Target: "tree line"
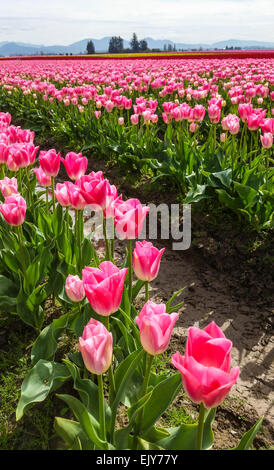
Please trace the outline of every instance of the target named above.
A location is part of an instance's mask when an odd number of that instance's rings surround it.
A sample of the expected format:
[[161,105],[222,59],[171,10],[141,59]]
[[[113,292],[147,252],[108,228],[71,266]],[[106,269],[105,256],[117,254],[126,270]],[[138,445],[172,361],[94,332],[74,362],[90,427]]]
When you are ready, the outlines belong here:
[[[124,44],[123,39],[119,36],[112,36],[109,41],[108,52],[113,54],[118,53],[135,52],[133,53],[143,52],[141,53],[148,52],[158,52],[162,49],[149,49],[147,41],[143,39],[139,41],[136,33],[134,33],[130,42],[130,48],[124,48]],[[87,44],[87,54],[95,54],[95,47],[93,41],[89,40]],[[169,52],[176,51],[176,46],[171,44],[165,44],[163,50]]]

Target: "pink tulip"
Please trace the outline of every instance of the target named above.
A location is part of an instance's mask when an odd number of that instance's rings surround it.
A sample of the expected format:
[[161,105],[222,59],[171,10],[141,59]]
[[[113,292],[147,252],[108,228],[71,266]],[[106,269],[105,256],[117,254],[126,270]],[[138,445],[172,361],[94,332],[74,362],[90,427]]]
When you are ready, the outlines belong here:
[[247,121],[247,117],[253,112],[253,108],[252,104],[248,103],[242,103],[244,104],[239,104],[238,109],[239,115],[242,121],[245,122]]
[[51,177],[46,174],[41,167],[37,168],[34,168],[33,170],[36,175],[38,181],[41,186],[45,187],[49,187],[51,184]]
[[149,207],[143,207],[141,203],[138,199],[130,199],[124,202],[123,202],[115,207],[115,225],[117,232],[122,239],[134,239],[138,238],[143,226],[144,221],[146,216],[149,211]]
[[262,121],[262,119],[261,115],[260,115],[253,113],[247,116],[247,124],[248,128],[250,131],[254,131],[258,129]]
[[136,322],[140,331],[140,337],[141,343],[146,352],[152,355],[162,354],[168,347],[173,328],[179,316],[177,313],[166,314],[166,304],[157,304],[149,300],[144,306],[136,319]]
[[193,402],[198,403],[203,402],[206,408],[213,408],[218,406],[224,399],[233,385],[236,383],[239,375],[239,368],[235,367],[230,370],[231,354],[232,342],[226,338],[221,329],[212,321],[204,330],[194,327],[189,328],[185,353],[184,357],[178,352],[172,356],[172,364],[181,372],[183,385],[186,392]]
[[0,164],[7,163],[8,158],[9,154],[9,147],[6,143],[2,142],[0,142]]
[[105,210],[113,200],[113,196],[117,197],[117,190],[115,186],[111,185],[107,179],[104,179],[101,172],[96,173],[91,173],[90,175],[86,175],[77,180],[75,184],[80,189],[81,193],[87,204],[91,206],[92,210],[98,211],[101,210]]
[[133,252],[133,269],[137,278],[141,280],[150,282],[156,278],[158,274],[160,265],[161,258],[165,250],[165,247],[160,250],[153,246],[153,243],[145,241],[140,242],[136,242],[135,248]]
[[137,125],[138,124],[139,116],[138,114],[134,114],[130,116],[131,123],[134,125]]
[[208,115],[210,119],[211,122],[216,124],[217,123],[219,122],[221,114],[220,107],[216,104],[212,104],[208,106]]
[[74,302],[80,302],[84,299],[85,295],[85,293],[82,280],[80,279],[78,275],[74,276],[73,275],[69,275],[66,279],[65,287],[65,291],[70,300]]
[[260,135],[261,142],[263,147],[266,148],[271,148],[273,144],[273,137],[272,133],[265,133],[262,135]]
[[125,279],[128,268],[120,270],[110,261],[100,263],[99,268],[87,267],[82,270],[83,276],[83,284],[86,296],[93,310],[100,315],[104,316],[108,316],[115,312],[119,309],[121,302]]
[[37,152],[40,147],[36,147],[31,143],[18,143],[16,144],[12,144],[9,148],[9,155],[7,161],[8,166],[12,171],[14,167],[18,169],[21,168],[25,168],[34,163]]
[[57,183],[54,193],[55,197],[60,205],[63,207],[68,207],[71,205],[70,196],[69,198],[68,188],[66,184],[64,183]]
[[92,318],[85,327],[82,335],[79,339],[79,344],[78,348],[82,355],[83,360],[86,367],[92,374],[100,375],[106,372],[109,368],[112,362],[113,346],[113,340],[112,335],[103,324]]
[[79,179],[80,177],[84,175],[87,169],[88,161],[86,157],[83,157],[81,153],[77,154],[73,152],[70,152],[66,154],[65,159],[61,157],[61,161],[62,161],[66,169],[68,175],[70,179],[75,180]]
[[80,188],[71,182],[66,182],[64,183],[67,189],[67,192],[71,207],[76,210],[83,210],[87,205],[86,201],[81,192]]
[[6,198],[12,195],[17,193],[17,179],[13,177],[13,178],[4,177],[4,179],[2,180],[0,180],[0,190],[4,198]]
[[40,152],[39,158],[39,162],[42,169],[47,175],[51,177],[55,177],[58,175],[60,166],[61,156],[60,158],[60,153],[57,153],[55,149],[52,149],[48,151],[44,151]]
[[5,199],[4,203],[0,205],[0,211],[8,224],[14,226],[18,226],[24,223],[26,211],[26,203],[23,197],[18,194],[9,196]]

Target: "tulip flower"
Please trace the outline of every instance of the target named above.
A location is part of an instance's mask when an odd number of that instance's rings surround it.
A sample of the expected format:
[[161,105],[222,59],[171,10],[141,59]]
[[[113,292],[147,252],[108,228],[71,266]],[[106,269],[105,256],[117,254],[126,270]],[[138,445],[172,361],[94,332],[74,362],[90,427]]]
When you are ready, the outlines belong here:
[[179,316],[177,313],[166,314],[166,304],[157,304],[149,300],[144,306],[136,319],[136,322],[140,331],[140,337],[141,343],[146,352],[153,356],[163,353],[168,347],[173,328]]
[[149,211],[149,207],[143,207],[141,203],[138,199],[129,199],[115,207],[115,224],[117,232],[121,239],[136,239],[139,235],[142,229],[144,221],[146,216]]
[[271,148],[273,144],[273,137],[272,133],[265,133],[262,135],[260,135],[261,142],[263,147],[269,149],[267,148]]
[[61,157],[61,161],[62,161],[66,169],[68,175],[70,179],[75,180],[79,179],[80,177],[84,175],[87,169],[88,161],[86,157],[83,157],[81,153],[77,154],[73,152],[70,152],[66,154],[65,159]]
[[71,204],[70,197],[69,199],[68,186],[64,183],[57,183],[55,190],[55,196],[59,204],[63,207],[69,207]]
[[[66,186],[68,198],[70,203],[70,205],[73,209],[78,210],[83,210],[87,205],[86,201],[82,195],[81,189],[71,182],[65,182],[64,185]],[[57,184],[56,189],[58,185],[59,184]]]
[[133,269],[137,278],[141,280],[150,282],[156,278],[158,274],[160,265],[161,258],[165,250],[165,247],[160,250],[153,246],[153,243],[145,241],[140,242],[136,242],[135,248],[133,252]]
[[57,153],[55,149],[52,149],[48,151],[44,151],[40,152],[39,158],[39,162],[42,169],[47,175],[53,177],[53,178],[57,176],[59,172],[61,157],[60,158],[60,153]]
[[85,327],[82,335],[79,339],[79,344],[78,348],[81,353],[86,368],[92,373],[97,375],[101,375],[107,371],[111,365],[113,350],[113,340],[112,335],[103,324],[92,318]]
[[128,269],[126,268],[121,270],[108,260],[100,264],[98,268],[90,267],[85,267],[82,271],[83,284],[86,296],[93,310],[100,315],[104,316],[108,316],[116,312],[119,308],[121,303],[125,279]]
[[17,193],[17,179],[13,177],[13,178],[4,177],[4,179],[2,180],[0,180],[0,190],[5,199],[6,198],[12,195]]
[[184,357],[178,352],[172,356],[172,364],[182,373],[182,381],[185,391],[192,401],[196,403],[203,403],[206,408],[213,408],[218,406],[224,399],[237,380],[239,375],[239,368],[235,367],[230,370],[231,354],[232,342],[226,338],[221,329],[212,321],[204,330],[194,327],[189,328],[185,353]]
[[85,293],[82,280],[80,279],[78,275],[72,276],[74,275],[69,275],[66,279],[65,287],[65,291],[67,295],[72,302],[80,302],[84,299],[85,295]]
[[13,226],[17,226],[22,225],[25,219],[26,209],[26,203],[23,197],[18,194],[15,194],[5,198],[5,202],[2,204],[0,204],[0,211],[8,224]]
[[35,174],[40,185],[44,187],[49,187],[51,184],[51,177],[46,174],[41,167],[37,168],[34,168],[33,171]]

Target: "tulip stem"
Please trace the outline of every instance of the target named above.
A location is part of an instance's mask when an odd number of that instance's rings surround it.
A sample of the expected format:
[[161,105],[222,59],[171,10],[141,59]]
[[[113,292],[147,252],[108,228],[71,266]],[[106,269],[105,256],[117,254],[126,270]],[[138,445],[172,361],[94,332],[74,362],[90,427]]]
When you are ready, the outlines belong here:
[[106,219],[103,214],[103,231],[105,240],[106,250],[106,260],[108,261],[110,260],[110,256],[109,241],[107,237],[106,223]]
[[46,188],[46,203],[47,213],[49,210],[49,190],[47,186]]
[[[113,402],[115,393],[115,384],[113,370],[112,362],[111,360],[111,364],[108,370],[108,376],[110,389],[109,392],[109,400],[110,404]],[[110,331],[110,323],[108,315],[106,318],[105,316],[105,326],[108,331]]]
[[103,377],[102,375],[98,375],[98,385],[99,405],[99,417],[101,436],[102,441],[106,441],[106,434],[105,415],[104,395],[103,382]]
[[54,185],[54,179],[52,176],[51,178],[52,194],[53,210],[54,212],[55,208],[55,199],[54,188],[55,190]]
[[145,301],[146,303],[149,299],[149,284],[147,280],[145,283]]
[[78,253],[79,259],[79,272],[81,272],[82,266],[82,238],[83,228],[82,226],[83,214],[81,210],[77,210],[76,212],[77,214],[75,222],[78,226],[77,234],[78,236],[78,247],[79,255]]
[[128,294],[130,306],[131,309],[132,297],[132,276],[133,278],[132,271],[132,241],[130,238],[128,241],[128,273],[129,289]]
[[18,227],[17,225],[18,238],[19,242],[19,246],[21,261],[24,277],[26,280],[27,283],[26,274],[26,267],[24,254],[23,249],[23,233],[21,225],[19,225]]
[[[144,397],[146,395],[150,376],[150,373],[154,357],[155,356],[148,354],[150,353],[146,353],[146,370],[144,379],[140,398]],[[133,446],[137,448],[137,440],[138,436],[140,433],[142,428],[142,424],[144,412],[144,408],[142,408],[138,415],[137,420],[136,432],[134,442],[135,440],[135,445]]]
[[203,402],[201,402],[200,405],[198,422],[197,439],[197,450],[202,450],[203,434],[204,425],[205,409]]

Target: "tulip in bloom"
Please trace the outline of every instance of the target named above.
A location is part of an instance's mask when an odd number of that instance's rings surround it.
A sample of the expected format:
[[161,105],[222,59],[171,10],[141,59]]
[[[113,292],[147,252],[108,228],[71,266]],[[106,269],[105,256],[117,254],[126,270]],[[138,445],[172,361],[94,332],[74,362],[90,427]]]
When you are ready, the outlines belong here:
[[71,204],[69,196],[68,189],[67,185],[64,183],[58,183],[56,186],[54,193],[55,197],[60,205],[63,207],[69,207]]
[[0,190],[4,198],[6,198],[12,195],[17,193],[17,180],[15,177],[11,178],[6,177],[2,180],[0,180]]
[[220,109],[220,107],[216,104],[210,104],[208,107],[208,114],[211,122],[216,124],[217,123],[219,122],[221,114]]
[[116,230],[121,239],[136,239],[141,232],[145,218],[150,209],[147,206],[143,207],[141,203],[138,199],[130,199],[115,206],[115,224]]
[[57,153],[55,149],[50,149],[52,150],[40,152],[39,158],[39,162],[42,169],[47,175],[52,177],[56,177],[59,171],[61,158],[59,153]]
[[163,353],[168,347],[173,328],[179,316],[177,313],[166,314],[166,304],[157,304],[149,300],[144,306],[136,319],[136,322],[140,331],[140,337],[141,343],[146,352],[147,352],[151,355],[155,355]]
[[49,187],[51,184],[51,177],[46,174],[41,167],[37,168],[34,168],[33,170],[36,175],[38,181],[41,186],[45,187]]
[[265,133],[262,135],[260,135],[261,142],[263,147],[266,148],[271,148],[273,144],[273,137],[272,133]]
[[83,157],[81,153],[77,154],[73,152],[70,152],[66,154],[65,159],[61,157],[61,161],[62,161],[66,169],[68,175],[70,179],[75,180],[79,179],[80,177],[84,175],[87,169],[88,161],[86,157]]
[[108,316],[116,312],[120,307],[126,274],[129,268],[125,268],[121,270],[108,260],[100,264],[98,268],[90,267],[85,267],[82,271],[83,284],[86,296],[93,310],[100,315],[104,316]]
[[4,203],[0,205],[0,211],[8,224],[13,226],[17,226],[22,225],[25,219],[26,209],[26,203],[23,197],[18,194],[14,194],[6,198],[5,199]]
[[165,250],[165,247],[160,250],[153,246],[153,243],[145,241],[140,242],[136,242],[135,248],[133,252],[133,269],[137,278],[141,280],[150,282],[156,278],[158,274],[160,265],[161,258]]
[[111,364],[113,351],[113,341],[112,334],[107,330],[103,324],[92,318],[85,327],[82,335],[79,339],[79,344],[78,348],[82,355],[83,360],[86,367],[92,374],[100,375],[106,372],[109,368]]
[[184,357],[178,352],[172,356],[172,364],[182,373],[182,382],[185,390],[190,399],[196,403],[203,402],[206,408],[213,408],[218,406],[225,398],[231,388],[237,381],[239,374],[239,368],[235,367],[230,370],[231,354],[232,342],[226,338],[221,329],[212,321],[204,330],[194,327],[189,328],[185,353]]
[[85,295],[85,293],[82,280],[80,279],[78,275],[72,276],[74,275],[69,275],[66,279],[65,287],[65,291],[70,300],[74,302],[80,302],[84,299]]

